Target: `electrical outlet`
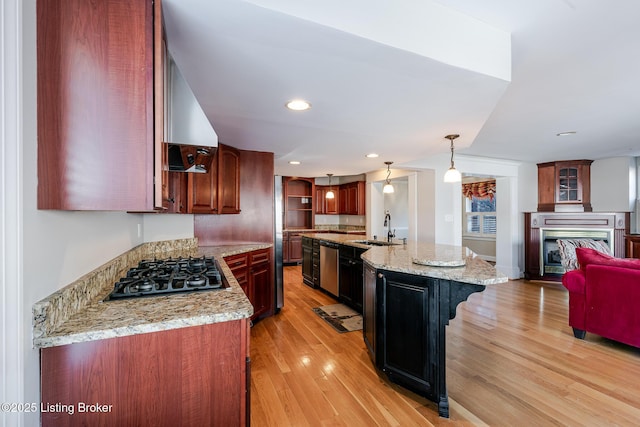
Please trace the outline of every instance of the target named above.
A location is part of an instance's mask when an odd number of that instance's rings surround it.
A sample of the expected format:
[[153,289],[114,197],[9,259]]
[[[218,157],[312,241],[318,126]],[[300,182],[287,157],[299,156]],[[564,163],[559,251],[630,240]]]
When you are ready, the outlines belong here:
[[137,226],[137,237],[140,238],[142,237],[142,224],[138,223]]

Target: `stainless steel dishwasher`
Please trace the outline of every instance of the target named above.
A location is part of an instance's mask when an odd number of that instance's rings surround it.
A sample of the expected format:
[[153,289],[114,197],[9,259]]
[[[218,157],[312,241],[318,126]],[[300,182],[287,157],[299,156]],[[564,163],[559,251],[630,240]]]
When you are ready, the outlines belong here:
[[333,295],[337,297],[339,295],[338,272],[339,265],[338,244],[332,243],[333,242],[320,241],[320,287]]

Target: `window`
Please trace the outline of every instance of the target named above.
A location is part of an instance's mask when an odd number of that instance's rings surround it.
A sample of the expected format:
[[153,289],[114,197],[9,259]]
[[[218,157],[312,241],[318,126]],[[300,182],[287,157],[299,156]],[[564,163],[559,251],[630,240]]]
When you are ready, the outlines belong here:
[[465,204],[464,220],[465,228],[463,234],[468,237],[474,237],[495,238],[497,222],[496,209],[495,181],[486,181],[466,184],[463,184],[463,192]]

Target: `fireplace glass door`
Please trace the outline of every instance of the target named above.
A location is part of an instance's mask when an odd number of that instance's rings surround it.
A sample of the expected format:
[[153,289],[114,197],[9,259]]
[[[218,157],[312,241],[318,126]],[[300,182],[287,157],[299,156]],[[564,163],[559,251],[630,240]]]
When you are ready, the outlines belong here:
[[564,267],[562,266],[560,252],[557,240],[562,239],[588,239],[604,241],[609,247],[613,254],[613,235],[611,230],[577,229],[548,229],[540,228],[541,237],[540,242],[540,270],[543,275],[561,275],[565,273]]

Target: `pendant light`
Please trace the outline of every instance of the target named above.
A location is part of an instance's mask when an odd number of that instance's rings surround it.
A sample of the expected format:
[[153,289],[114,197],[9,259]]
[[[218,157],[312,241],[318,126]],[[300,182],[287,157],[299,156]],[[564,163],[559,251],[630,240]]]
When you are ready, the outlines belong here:
[[445,136],[445,138],[450,140],[451,158],[450,168],[447,171],[444,176],[444,182],[450,183],[457,182],[461,182],[461,173],[455,168],[454,163],[454,145],[453,141],[461,135],[455,134]]
[[331,184],[331,178],[333,174],[327,174],[327,175],[329,178],[329,187],[330,187],[329,191],[325,194],[325,198],[328,199],[333,199],[335,198],[335,194],[332,189]]
[[383,193],[394,193],[394,188],[390,181],[390,173],[391,175],[390,169],[390,165],[394,162],[388,161],[383,162],[387,165],[387,176],[385,184],[383,188]]

